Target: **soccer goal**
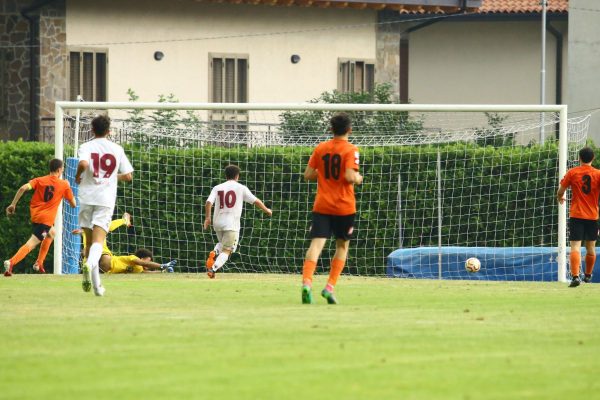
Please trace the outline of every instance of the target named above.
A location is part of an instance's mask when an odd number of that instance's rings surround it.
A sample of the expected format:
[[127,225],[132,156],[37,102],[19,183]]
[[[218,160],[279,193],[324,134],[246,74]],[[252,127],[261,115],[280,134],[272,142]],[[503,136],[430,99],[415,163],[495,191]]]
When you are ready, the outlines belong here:
[[[554,198],[559,179],[577,160],[577,151],[586,143],[588,117],[568,118],[566,105],[496,105],[294,104],[135,103],[101,103],[57,102],[56,107],[56,157],[66,160],[66,176],[73,180],[78,145],[91,138],[90,119],[100,111],[111,115],[113,140],[123,145],[135,169],[133,183],[120,185],[114,218],[126,212],[132,214],[135,233],[117,230],[108,235],[109,248],[116,254],[130,254],[140,247],[149,248],[158,260],[177,259],[179,272],[205,272],[204,262],[215,241],[214,232],[202,230],[204,204],[213,186],[225,180],[223,170],[229,164],[236,164],[242,169],[241,180],[274,211],[271,219],[253,208],[246,205],[238,249],[224,271],[247,272],[299,273],[308,244],[308,231],[316,184],[303,181],[303,172],[314,145],[329,138],[328,119],[336,112],[348,112],[353,122],[352,142],[359,147],[364,184],[356,188],[358,214],[356,228],[345,272],[356,275],[457,279],[566,280],[566,205],[559,206]],[[77,212],[66,205],[56,220],[55,273],[78,272],[80,238],[70,232],[77,227]],[[465,271],[464,261],[471,256],[481,259],[481,271],[470,274]],[[328,269],[334,245],[325,248],[317,272]]]

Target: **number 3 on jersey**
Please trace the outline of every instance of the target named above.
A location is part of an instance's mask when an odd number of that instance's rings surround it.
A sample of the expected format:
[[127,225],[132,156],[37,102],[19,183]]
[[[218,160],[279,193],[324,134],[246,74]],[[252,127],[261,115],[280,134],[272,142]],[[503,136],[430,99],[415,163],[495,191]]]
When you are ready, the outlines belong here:
[[102,170],[104,173],[103,178],[109,178],[116,169],[116,159],[114,155],[109,153],[104,154],[100,157],[100,153],[91,153],[92,164],[93,172],[93,178],[99,178]]
[[231,190],[226,192],[222,191],[218,191],[217,193],[219,197],[219,207],[221,210],[225,206],[228,208],[232,208],[235,206],[236,202],[236,195],[235,191]]

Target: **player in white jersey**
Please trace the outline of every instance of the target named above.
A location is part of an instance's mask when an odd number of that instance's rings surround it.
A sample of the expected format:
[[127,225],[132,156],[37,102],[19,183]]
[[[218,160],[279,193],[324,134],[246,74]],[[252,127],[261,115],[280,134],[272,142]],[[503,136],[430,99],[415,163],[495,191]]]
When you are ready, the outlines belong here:
[[97,296],[102,296],[105,290],[101,284],[99,270],[99,261],[102,254],[102,249],[112,217],[116,200],[118,181],[131,181],[133,177],[133,168],[121,146],[108,140],[107,137],[110,133],[110,119],[106,116],[101,115],[94,118],[91,123],[95,138],[79,146],[79,162],[75,180],[79,184],[78,197],[80,206],[79,217],[79,224],[83,230],[84,236],[87,262],[83,265],[83,290],[87,292],[91,290],[92,285]]
[[230,165],[225,168],[225,173],[227,181],[214,187],[205,205],[205,214],[204,229],[208,229],[211,224],[211,213],[213,205],[215,205],[213,227],[218,238],[218,242],[213,251],[211,251],[206,262],[207,274],[211,279],[215,277],[215,273],[228,259],[231,253],[235,251],[238,243],[240,227],[240,219],[242,214],[244,202],[253,204],[269,216],[272,216],[272,211],[264,205],[264,203],[253,195],[251,191],[244,185],[239,183],[240,169],[234,165]]

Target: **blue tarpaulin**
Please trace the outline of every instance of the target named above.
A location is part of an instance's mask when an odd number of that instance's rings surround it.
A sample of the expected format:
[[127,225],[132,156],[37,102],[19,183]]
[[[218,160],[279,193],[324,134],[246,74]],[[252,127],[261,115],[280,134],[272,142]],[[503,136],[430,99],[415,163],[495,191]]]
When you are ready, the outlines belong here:
[[[443,279],[486,280],[533,281],[558,281],[557,247],[516,247],[504,248],[482,247],[441,247],[441,273]],[[440,251],[439,247],[423,247],[419,248],[401,249],[393,251],[388,257],[387,268],[387,275],[391,277],[438,279],[439,269],[438,255]],[[474,273],[467,272],[464,266],[466,260],[471,257],[477,257],[481,262],[481,271]],[[593,281],[600,282],[600,274],[596,274]],[[585,260],[585,249],[582,249],[582,260]]]

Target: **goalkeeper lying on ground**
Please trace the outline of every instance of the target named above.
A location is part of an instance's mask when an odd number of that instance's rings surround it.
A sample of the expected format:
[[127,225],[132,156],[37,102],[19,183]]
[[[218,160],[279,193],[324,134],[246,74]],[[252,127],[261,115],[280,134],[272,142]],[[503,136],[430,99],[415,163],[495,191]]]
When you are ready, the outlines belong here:
[[[108,247],[105,239],[103,246],[102,253],[99,264],[100,268],[103,272],[115,274],[120,273],[139,273],[174,272],[173,268],[176,264],[176,260],[172,260],[164,264],[159,264],[152,261],[153,257],[151,250],[142,248],[138,249],[133,255],[121,256],[115,256]],[[124,213],[123,218],[111,221],[109,228],[109,233],[120,227],[125,225],[131,227],[131,217],[129,213]],[[81,229],[73,230],[73,234],[82,234]],[[85,254],[85,247],[82,252]]]

